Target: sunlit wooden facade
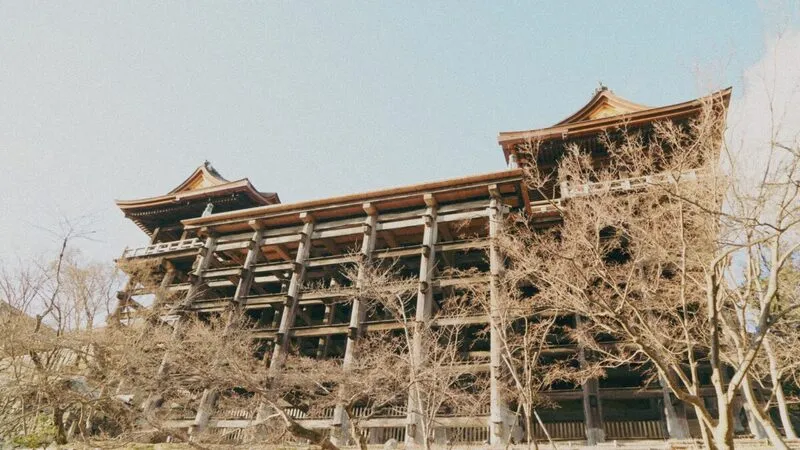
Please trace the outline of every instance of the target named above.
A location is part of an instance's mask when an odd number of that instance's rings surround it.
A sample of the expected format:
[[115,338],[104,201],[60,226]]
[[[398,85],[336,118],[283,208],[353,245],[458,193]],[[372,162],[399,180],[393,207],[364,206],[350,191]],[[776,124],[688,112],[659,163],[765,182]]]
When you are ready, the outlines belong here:
[[[188,313],[215,314],[238,302],[255,325],[251,334],[263,344],[265,359],[290,351],[345,361],[358,334],[388,329],[398,325],[377,314],[363,314],[341,299],[346,281],[341,279],[339,266],[353,263],[359,252],[370,259],[397,259],[408,273],[420,279],[417,309],[435,310],[444,293],[457,283],[441,275],[446,267],[477,268],[486,275],[475,277],[474,283],[488,283],[503,261],[487,255],[504,216],[521,215],[545,228],[561,220],[551,200],[563,201],[601,189],[623,191],[637,188],[645,179],[622,179],[612,184],[553,185],[550,199],[526,189],[521,166],[528,164],[518,147],[533,139],[540,143],[540,163],[554,165],[568,144],[578,143],[600,160],[606,156],[597,136],[625,124],[628,128],[647,127],[657,120],[683,121],[697,114],[702,105],[700,99],[654,109],[628,101],[601,87],[583,108],[550,128],[500,133],[498,140],[510,169],[503,171],[290,204],[280,203],[277,194],[258,192],[247,179],[230,182],[204,163],[184,182],[164,196],[116,203],[151,239],[146,246],[125,249],[121,259],[155,259],[162,286],[182,298],[191,298]],[[643,376],[635,370],[618,370],[582,386],[556,386],[549,394],[561,407],[539,412],[551,437],[562,440],[659,439],[695,431],[697,424],[688,411],[657,386],[643,387]],[[452,442],[500,442],[521,437],[509,435],[514,414],[493,395],[478,415],[460,416],[456,413],[440,419],[443,439]],[[468,329],[477,337],[464,347],[464,363],[492,378],[500,371],[499,353],[480,332],[489,325],[489,315],[469,317]],[[174,427],[246,428],[256,411],[201,411],[199,405],[172,422]],[[410,439],[407,413],[401,407],[368,421],[371,443]],[[341,425],[333,410],[312,418],[297,408],[295,416],[311,427],[327,428]],[[133,283],[120,295],[122,309],[133,307],[137,296],[147,294]],[[573,345],[553,347],[553,354],[579,352]],[[574,324],[575,318],[563,317],[563,324]],[[204,213],[209,203],[214,204],[210,214]],[[718,93],[727,101],[729,90]],[[544,437],[543,430],[537,429],[536,436]]]

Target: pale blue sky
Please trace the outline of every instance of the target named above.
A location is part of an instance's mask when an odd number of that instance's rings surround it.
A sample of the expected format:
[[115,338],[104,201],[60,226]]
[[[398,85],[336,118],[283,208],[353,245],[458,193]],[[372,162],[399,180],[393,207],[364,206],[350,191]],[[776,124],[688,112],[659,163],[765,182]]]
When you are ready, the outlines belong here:
[[644,104],[661,105],[690,99],[712,88],[740,85],[743,71],[758,60],[763,50],[765,15],[756,1],[502,2],[142,2],[0,1],[0,156],[4,165],[0,185],[0,234],[5,242],[0,257],[37,255],[53,249],[53,239],[31,224],[54,227],[59,216],[91,215],[96,241],[84,245],[87,255],[108,260],[119,255],[124,246],[143,244],[147,238],[118,211],[112,201],[166,194],[206,158],[228,179],[247,177],[261,190],[279,192],[284,203],[502,169],[505,163],[495,138],[500,131],[543,127],[558,121],[586,103],[600,80],[622,96]]

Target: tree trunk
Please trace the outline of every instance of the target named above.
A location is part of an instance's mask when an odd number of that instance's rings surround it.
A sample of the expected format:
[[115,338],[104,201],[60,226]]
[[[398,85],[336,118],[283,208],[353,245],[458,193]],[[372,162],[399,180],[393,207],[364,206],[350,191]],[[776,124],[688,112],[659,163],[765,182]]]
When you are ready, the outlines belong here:
[[701,438],[705,446],[710,449],[714,449],[713,430],[710,430],[706,423],[702,420],[703,414],[702,410],[698,407],[694,405],[695,414],[698,420],[700,427],[701,434]]
[[756,400],[752,387],[749,376],[744,376],[742,383],[742,388],[751,411],[754,418],[762,425],[773,448],[781,450],[788,450],[788,448],[780,434],[769,417],[765,413]]
[[289,420],[287,423],[287,429],[293,436],[304,439],[308,439],[312,444],[319,445],[322,450],[339,450],[339,448],[331,442],[328,436],[315,430],[309,429],[299,424],[293,420]]
[[714,429],[714,447],[718,449],[733,450],[734,448],[732,422],[732,414],[730,408],[726,408],[719,411],[719,419],[717,425]]
[[528,450],[538,450],[538,443],[536,442],[535,435],[533,431],[533,421],[532,414],[530,405],[524,405],[520,404],[517,409],[517,416],[519,419],[519,411],[521,407],[525,420],[525,433],[527,444]]
[[769,338],[765,337],[763,343],[768,358],[770,371],[770,377],[773,388],[775,392],[777,407],[787,440],[795,440],[798,438],[795,432],[790,418],[783,388],[776,358]]
[[776,389],[776,400],[779,413],[785,434],[787,440],[797,440],[798,437],[794,430],[789,413],[788,407],[782,385],[779,384],[772,389]]
[[63,421],[64,411],[61,407],[55,407],[53,411],[53,423],[56,429],[55,442],[59,445],[63,445],[67,443],[67,439],[66,432]]
[[358,443],[360,450],[368,450],[368,445],[366,437],[363,434],[360,426],[356,422],[350,414],[350,411],[347,411],[349,427],[350,431],[351,438]]

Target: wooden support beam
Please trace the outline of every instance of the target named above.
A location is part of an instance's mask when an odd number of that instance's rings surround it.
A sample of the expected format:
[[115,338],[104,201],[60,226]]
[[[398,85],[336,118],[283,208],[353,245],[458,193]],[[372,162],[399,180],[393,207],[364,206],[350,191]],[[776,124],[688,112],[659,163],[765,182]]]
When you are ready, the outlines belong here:
[[393,232],[389,230],[385,230],[382,232],[382,236],[387,245],[388,248],[395,248],[399,247],[395,236]]
[[[348,370],[354,365],[356,342],[363,332],[363,325],[366,315],[366,307],[355,297],[352,304],[343,364],[344,370]],[[372,257],[377,235],[377,210],[369,203],[364,203],[363,208],[368,215],[363,224],[363,234],[360,252],[364,262],[368,262]],[[347,416],[342,404],[337,404],[332,423],[332,437],[337,443],[344,444],[348,440],[346,436]],[[364,270],[363,265],[358,272],[356,282],[356,290],[363,285]]]
[[[249,293],[254,277],[252,270],[252,266],[258,263],[260,252],[259,244],[263,237],[263,229],[256,229],[248,243],[248,247],[247,253],[243,261],[240,275],[236,281],[237,288],[232,299],[234,309],[229,312],[225,333],[227,334],[231,329],[238,326],[241,313],[242,313],[245,300]],[[218,394],[215,390],[205,389],[202,396],[194,421],[193,425],[190,429],[190,433],[194,434],[202,432],[206,427],[215,407]]]
[[329,239],[322,239],[321,242],[327,251],[333,256],[340,254],[340,252],[338,246],[332,238],[327,238]]
[[[329,335],[326,335],[319,338],[317,354],[317,359],[321,359],[327,356],[328,349],[330,342]],[[331,326],[333,322],[335,315],[335,310],[336,304],[326,304],[324,314],[323,321],[323,325],[327,326]]]
[[290,329],[293,327],[298,308],[298,295],[305,276],[305,262],[308,257],[311,246],[311,238],[314,228],[313,216],[305,213],[301,213],[300,218],[304,221],[304,225],[300,235],[299,245],[293,268],[292,274],[283,308],[280,325],[276,337],[275,345],[270,370],[274,373],[280,370],[284,363],[289,341]]
[[278,244],[273,246],[273,247],[278,254],[282,260],[289,261],[293,260],[292,259],[288,249],[282,244]]
[[490,275],[490,309],[489,313],[490,333],[490,416],[489,422],[490,434],[490,445],[497,447],[505,446],[511,437],[511,431],[513,424],[509,418],[511,417],[502,395],[502,381],[503,363],[502,359],[503,349],[502,333],[501,306],[500,277],[502,273],[504,264],[497,241],[503,226],[503,215],[504,209],[499,191],[496,185],[492,185],[488,187],[491,200],[487,211],[489,219],[489,236],[490,240],[489,251]]
[[440,237],[441,237],[440,241],[453,241],[454,238],[449,225],[449,222],[439,222],[438,225],[438,232]]
[[239,279],[233,299],[235,305],[240,308],[245,298],[248,296],[253,284],[254,277],[253,266],[258,263],[262,256],[259,244],[263,238],[263,229],[256,229],[248,244],[248,250],[242,266],[242,273]]
[[378,211],[375,205],[369,202],[367,202],[363,204],[363,209],[368,216],[377,216],[378,212]]
[[[437,241],[447,241],[449,242],[454,240],[453,236],[450,230],[449,223],[445,222],[440,222],[442,223],[438,223],[438,235],[440,239]],[[442,259],[447,267],[453,267],[453,262],[450,253],[442,251],[440,253]]]
[[[425,202],[428,206],[422,217],[424,226],[422,245],[423,249],[420,258],[419,280],[417,296],[416,310],[412,343],[413,361],[420,365],[425,358],[422,339],[422,330],[427,326],[432,316],[433,298],[432,280],[435,268],[435,247],[437,240],[438,228],[437,223],[437,204],[435,198],[428,193],[425,197]],[[410,385],[410,390],[407,402],[407,426],[405,444],[407,448],[423,445],[422,426],[423,415],[414,399],[414,389],[420,389],[415,385]]]
[[155,244],[158,240],[161,231],[161,227],[156,227],[152,233],[150,237],[150,242],[149,240],[150,245],[151,245]]
[[[582,386],[582,391],[584,415],[586,434],[588,445],[593,446],[599,443],[605,442],[605,433],[603,424],[602,403],[599,394],[599,382],[597,378],[593,378],[584,382]],[[586,353],[583,347],[579,345],[578,352],[578,358],[581,366],[585,366],[586,362]],[[581,316],[576,316],[576,325],[580,328],[581,320]]]
[[[213,234],[209,234],[205,241],[203,247],[199,248],[193,270],[190,276],[192,280],[187,290],[183,300],[174,305],[166,315],[171,316],[177,315],[177,319],[173,325],[173,329],[172,338],[176,340],[179,336],[179,331],[184,321],[184,312],[200,295],[200,289],[203,284],[203,279],[202,274],[206,270],[213,255],[217,241],[217,237]],[[162,379],[167,375],[169,368],[169,353],[165,352],[156,374],[156,379]],[[161,396],[158,394],[150,394],[146,400],[144,409],[147,414],[151,413],[161,401]]]

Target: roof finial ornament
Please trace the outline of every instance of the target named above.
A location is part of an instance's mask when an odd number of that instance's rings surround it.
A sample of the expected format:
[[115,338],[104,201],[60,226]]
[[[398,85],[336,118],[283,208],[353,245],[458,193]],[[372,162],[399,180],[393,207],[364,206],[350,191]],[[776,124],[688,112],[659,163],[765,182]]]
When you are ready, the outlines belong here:
[[607,86],[601,81],[598,81],[598,87],[595,91],[595,95],[596,94],[600,92],[607,91],[609,90]]

